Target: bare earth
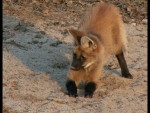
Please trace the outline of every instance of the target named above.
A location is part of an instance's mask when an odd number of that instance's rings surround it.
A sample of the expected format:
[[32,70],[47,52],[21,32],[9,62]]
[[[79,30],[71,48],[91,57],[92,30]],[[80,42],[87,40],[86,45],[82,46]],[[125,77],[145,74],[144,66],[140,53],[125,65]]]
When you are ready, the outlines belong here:
[[[33,26],[28,25],[18,18],[7,15],[3,15],[3,104],[4,108],[8,108],[3,113],[147,113],[147,25],[141,25],[135,26],[131,24],[125,24],[126,31],[128,40],[128,50],[125,56],[128,66],[130,71],[133,76],[133,79],[127,79],[121,77],[120,68],[116,59],[115,56],[110,56],[110,57],[103,70],[102,75],[99,80],[99,85],[92,99],[84,98],[83,93],[85,92],[82,90],[79,91],[79,96],[76,98],[72,98],[65,94],[65,81],[67,73],[70,63],[73,38],[67,34],[67,36],[57,31],[57,25],[56,29],[52,29],[43,25],[43,21],[38,20]],[[76,24],[74,27],[78,26]],[[45,32],[40,32],[43,30]]]

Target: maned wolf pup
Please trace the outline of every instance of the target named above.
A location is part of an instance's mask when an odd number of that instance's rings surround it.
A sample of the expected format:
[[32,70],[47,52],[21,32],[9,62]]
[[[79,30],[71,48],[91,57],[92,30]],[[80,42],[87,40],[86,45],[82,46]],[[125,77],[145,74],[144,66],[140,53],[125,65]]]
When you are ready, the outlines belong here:
[[132,76],[129,72],[124,56],[123,51],[125,51],[127,47],[126,45],[127,41],[125,34],[123,23],[120,14],[119,16],[119,11],[114,5],[103,3],[101,3],[94,6],[91,9],[85,16],[81,22],[77,30],[73,29],[69,29],[70,34],[74,37],[75,41],[75,46],[73,49],[73,59],[71,67],[69,71],[66,83],[66,87],[68,92],[68,95],[71,96],[76,97],[77,95],[77,88],[81,82],[84,83],[85,93],[85,97],[87,97],[92,98],[93,94],[96,89],[96,85],[102,70],[105,61],[106,61],[109,54],[115,54],[121,68],[122,76],[126,78],[132,78]]

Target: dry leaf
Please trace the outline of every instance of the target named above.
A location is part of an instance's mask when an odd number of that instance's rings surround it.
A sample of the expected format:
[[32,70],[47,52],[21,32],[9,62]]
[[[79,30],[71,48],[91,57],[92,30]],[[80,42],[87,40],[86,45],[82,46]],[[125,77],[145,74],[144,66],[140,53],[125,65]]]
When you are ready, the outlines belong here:
[[14,36],[16,34],[16,30],[12,30],[11,32]]
[[43,11],[44,14],[48,14],[49,12],[49,10],[47,9]]
[[128,42],[131,42],[132,41],[130,37],[127,37]]
[[63,2],[63,0],[53,0],[53,3],[58,4],[64,3]]
[[3,86],[7,86],[7,84],[3,83]]
[[61,88],[60,91],[64,93],[68,92],[64,89],[62,88]]
[[7,2],[11,2],[11,0],[6,0]]
[[130,12],[131,12],[131,8],[129,7],[127,7],[127,11]]
[[60,41],[64,40],[64,37],[61,37],[57,39],[61,40]]
[[10,83],[11,87],[20,87],[16,81],[14,81]]

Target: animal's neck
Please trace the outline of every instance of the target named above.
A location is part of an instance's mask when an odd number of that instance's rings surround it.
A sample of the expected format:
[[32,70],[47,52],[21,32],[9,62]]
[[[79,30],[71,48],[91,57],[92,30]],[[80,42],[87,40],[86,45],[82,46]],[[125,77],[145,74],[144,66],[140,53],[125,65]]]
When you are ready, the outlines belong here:
[[99,72],[102,68],[102,64],[103,66],[102,62],[98,62],[100,61],[96,62],[95,62],[88,67],[84,69],[88,75],[89,74],[97,73],[97,70]]

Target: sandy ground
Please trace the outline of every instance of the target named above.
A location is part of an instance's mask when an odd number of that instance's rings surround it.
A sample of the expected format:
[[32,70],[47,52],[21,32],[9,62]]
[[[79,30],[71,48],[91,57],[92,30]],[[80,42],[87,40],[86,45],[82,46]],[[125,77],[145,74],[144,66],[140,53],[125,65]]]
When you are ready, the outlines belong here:
[[141,25],[135,26],[131,24],[125,25],[127,33],[128,42],[128,50],[125,56],[128,66],[130,71],[133,76],[133,79],[127,79],[121,77],[120,68],[116,59],[114,56],[110,56],[110,58],[104,67],[102,75],[99,80],[99,85],[92,99],[84,98],[83,95],[83,91],[79,92],[79,97],[75,98],[69,97],[65,93],[65,80],[70,63],[71,53],[73,38],[68,35],[64,37],[57,30],[53,30],[49,28],[45,33],[41,32],[41,25],[39,24],[33,27],[24,23],[20,20],[16,18],[7,15],[3,15],[3,102],[4,108],[8,108],[9,113],[146,113],[147,111],[147,25]]

